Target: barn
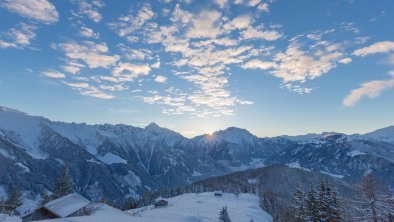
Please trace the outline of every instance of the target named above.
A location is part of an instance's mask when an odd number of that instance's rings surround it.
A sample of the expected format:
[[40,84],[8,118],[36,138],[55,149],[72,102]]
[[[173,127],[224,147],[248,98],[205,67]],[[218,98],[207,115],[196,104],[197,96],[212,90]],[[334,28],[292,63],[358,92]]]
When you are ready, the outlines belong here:
[[64,218],[83,214],[87,207],[91,202],[80,195],[76,193],[72,193],[57,199],[53,200],[38,208],[34,211],[22,217],[22,221],[27,221],[42,220],[47,219]]
[[164,198],[160,198],[162,197],[158,198],[157,198],[154,203],[155,208],[156,207],[160,207],[167,206],[168,204],[168,200]]

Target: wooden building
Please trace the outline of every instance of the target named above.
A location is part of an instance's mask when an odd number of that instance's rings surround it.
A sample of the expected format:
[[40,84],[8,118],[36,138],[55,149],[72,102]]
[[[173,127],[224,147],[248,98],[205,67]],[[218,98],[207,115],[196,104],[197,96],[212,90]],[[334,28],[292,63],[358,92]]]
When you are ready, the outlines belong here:
[[155,208],[156,207],[160,207],[167,206],[168,204],[168,200],[164,198],[160,198],[162,197],[158,198],[157,198],[154,203]]
[[69,217],[76,216],[83,214],[87,207],[91,202],[80,195],[75,193],[72,193],[57,199],[53,200],[38,208],[32,212],[22,217],[22,221],[30,221],[50,219],[63,218]]

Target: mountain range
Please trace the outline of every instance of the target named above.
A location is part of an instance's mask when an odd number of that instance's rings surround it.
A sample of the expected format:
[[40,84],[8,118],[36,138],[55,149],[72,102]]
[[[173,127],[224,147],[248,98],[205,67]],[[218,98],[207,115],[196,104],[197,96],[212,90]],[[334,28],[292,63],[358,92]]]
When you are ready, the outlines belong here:
[[138,195],[145,192],[178,186],[211,177],[248,169],[278,164],[307,171],[321,173],[353,183],[358,182],[361,176],[367,172],[372,171],[384,182],[394,189],[394,126],[381,129],[362,135],[348,135],[332,132],[294,136],[281,136],[269,138],[260,138],[243,129],[234,127],[189,139],[178,133],[152,123],[143,128],[120,124],[114,125],[107,124],[95,125],[76,123],[55,122],[43,117],[32,116],[14,109],[0,107],[0,195],[12,185],[29,192],[30,198],[34,199],[44,190],[51,191],[57,176],[66,165],[69,169],[76,191],[93,200],[98,200],[104,196],[113,199],[118,199]]

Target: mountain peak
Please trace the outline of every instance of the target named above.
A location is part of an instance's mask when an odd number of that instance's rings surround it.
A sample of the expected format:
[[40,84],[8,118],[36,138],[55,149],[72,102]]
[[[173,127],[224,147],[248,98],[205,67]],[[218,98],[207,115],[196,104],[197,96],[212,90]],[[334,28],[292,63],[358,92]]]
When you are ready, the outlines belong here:
[[0,106],[0,112],[7,112],[12,113],[25,114],[25,115],[27,114],[18,110],[2,106]]
[[159,125],[154,122],[153,122],[149,124],[144,128],[150,130],[154,130],[161,129],[161,127]]
[[369,138],[370,138],[387,142],[394,142],[394,126],[390,126],[388,127],[382,128],[366,134],[362,135],[363,136]]

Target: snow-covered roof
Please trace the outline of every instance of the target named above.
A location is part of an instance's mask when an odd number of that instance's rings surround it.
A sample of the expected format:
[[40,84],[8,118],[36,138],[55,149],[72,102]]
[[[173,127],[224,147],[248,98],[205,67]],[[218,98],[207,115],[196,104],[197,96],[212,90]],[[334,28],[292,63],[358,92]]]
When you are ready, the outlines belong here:
[[167,201],[168,203],[168,199],[167,199],[160,197],[158,198],[157,199],[156,197],[155,202],[163,201]]
[[43,206],[45,207],[45,208],[58,216],[63,218],[68,216],[81,209],[91,203],[91,202],[80,195],[76,193],[72,193],[62,197],[49,202]]

